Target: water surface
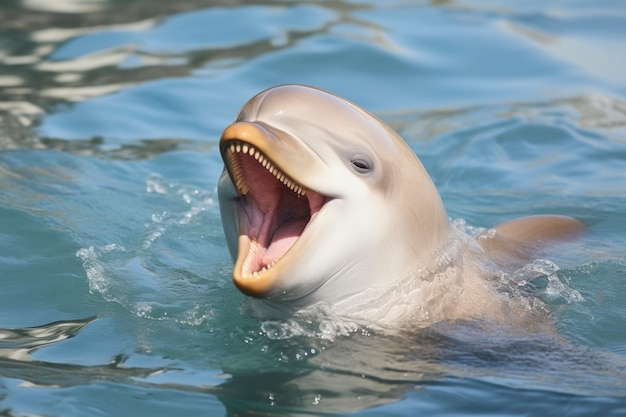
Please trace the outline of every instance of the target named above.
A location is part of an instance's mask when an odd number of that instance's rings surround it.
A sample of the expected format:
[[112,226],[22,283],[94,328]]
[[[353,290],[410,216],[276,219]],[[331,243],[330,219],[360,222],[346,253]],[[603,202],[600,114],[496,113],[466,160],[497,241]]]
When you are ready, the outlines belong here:
[[[0,7],[0,398],[2,415],[311,415],[352,412],[361,416],[468,415],[623,415],[626,411],[626,75],[626,13],[620,1],[391,1],[250,2],[114,0],[82,1],[6,0]],[[514,332],[474,322],[447,324],[391,335],[327,319],[262,321],[248,314],[245,299],[230,282],[231,263],[222,233],[215,188],[222,165],[217,145],[220,133],[248,98],[269,86],[285,83],[305,83],[328,89],[376,113],[404,137],[429,170],[455,223],[471,231],[524,215],[550,213],[573,215],[589,225],[588,235],[548,259],[528,265],[544,274],[522,291],[535,295],[550,313],[557,333]]]

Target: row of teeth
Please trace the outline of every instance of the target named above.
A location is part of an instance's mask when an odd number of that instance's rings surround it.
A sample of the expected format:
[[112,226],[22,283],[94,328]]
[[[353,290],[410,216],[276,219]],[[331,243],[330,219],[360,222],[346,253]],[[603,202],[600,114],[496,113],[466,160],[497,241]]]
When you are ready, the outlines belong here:
[[261,270],[253,272],[252,275],[253,278],[256,278],[262,275],[269,269],[274,266],[274,264],[277,262],[275,261],[270,264],[263,267]]
[[[254,239],[251,243],[252,247],[249,251],[248,255],[245,261],[244,260],[244,265],[242,269],[244,271],[248,271],[250,263],[254,258],[257,251],[258,242]],[[270,264],[263,266],[263,268],[257,271],[251,273],[251,277],[256,278],[260,276],[275,265],[278,260],[275,260]]]
[[[228,149],[229,153],[243,153],[252,156],[265,168],[281,182],[294,192],[300,197],[305,195],[305,190],[285,175],[273,165],[271,161],[266,158],[261,152],[251,145],[244,143],[231,143]],[[236,188],[245,196],[249,191],[249,187],[244,178],[238,160],[232,158],[232,168]]]

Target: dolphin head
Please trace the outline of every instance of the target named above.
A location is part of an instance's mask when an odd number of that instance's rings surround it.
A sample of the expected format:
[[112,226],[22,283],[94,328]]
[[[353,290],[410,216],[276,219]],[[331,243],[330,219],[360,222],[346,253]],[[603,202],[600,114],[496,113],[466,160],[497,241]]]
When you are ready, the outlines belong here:
[[371,114],[343,99],[319,89],[298,85],[283,85],[265,90],[246,103],[233,123],[224,130],[220,142],[220,151],[225,164],[218,188],[222,220],[230,252],[234,260],[233,279],[237,287],[247,295],[305,306],[322,300],[332,303],[372,287],[385,286],[401,278],[445,243],[450,233],[448,218],[437,191],[422,165],[407,145],[393,130]]

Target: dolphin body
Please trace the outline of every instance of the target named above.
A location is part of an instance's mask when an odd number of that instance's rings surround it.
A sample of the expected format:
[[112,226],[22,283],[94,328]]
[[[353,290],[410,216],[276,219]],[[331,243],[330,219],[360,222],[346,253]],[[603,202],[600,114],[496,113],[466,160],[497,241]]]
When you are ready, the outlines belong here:
[[476,237],[472,237],[452,226],[437,190],[422,164],[398,134],[373,115],[344,99],[316,88],[299,85],[281,85],[261,92],[246,103],[233,123],[224,130],[219,147],[225,164],[218,187],[221,216],[229,250],[234,260],[233,281],[242,292],[257,299],[266,310],[288,314],[317,305],[325,305],[338,315],[387,326],[407,322],[427,325],[438,321],[485,317],[498,320],[508,317],[519,317],[522,304],[515,305],[496,291],[490,280],[506,271],[513,271],[536,257],[541,248],[584,232],[584,226],[573,218],[562,216],[531,216],[504,223]]

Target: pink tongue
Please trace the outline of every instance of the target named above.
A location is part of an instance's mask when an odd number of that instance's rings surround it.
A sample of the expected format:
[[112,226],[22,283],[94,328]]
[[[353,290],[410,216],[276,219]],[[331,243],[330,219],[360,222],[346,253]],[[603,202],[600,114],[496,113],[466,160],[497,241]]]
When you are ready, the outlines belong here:
[[276,231],[268,248],[261,261],[262,265],[269,265],[284,255],[287,251],[293,245],[300,235],[308,222],[308,219],[301,219],[297,220],[294,220],[282,226]]

